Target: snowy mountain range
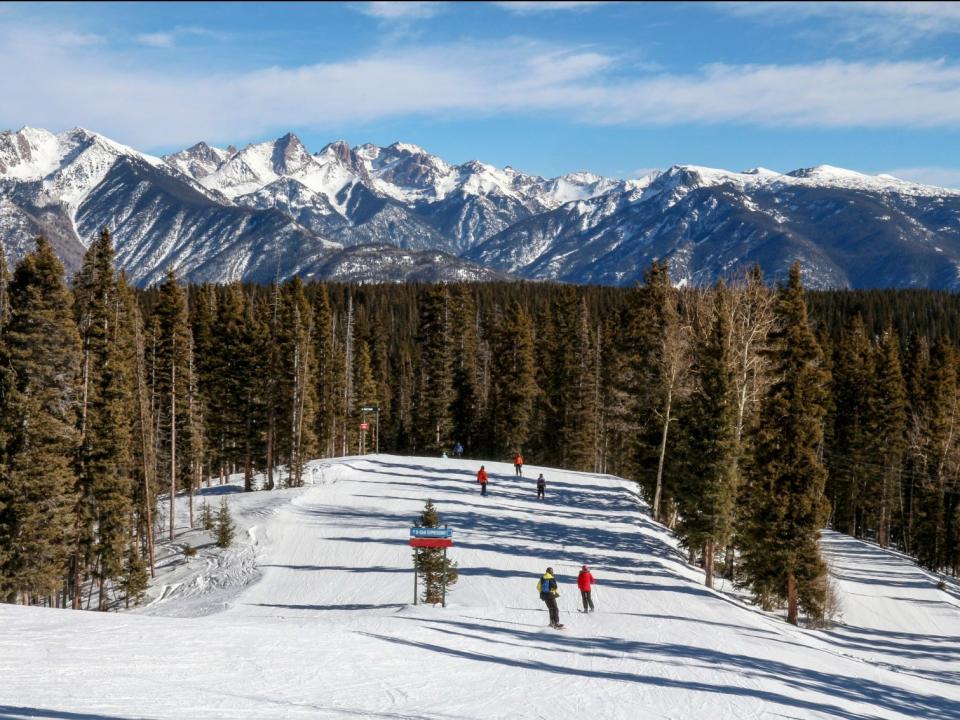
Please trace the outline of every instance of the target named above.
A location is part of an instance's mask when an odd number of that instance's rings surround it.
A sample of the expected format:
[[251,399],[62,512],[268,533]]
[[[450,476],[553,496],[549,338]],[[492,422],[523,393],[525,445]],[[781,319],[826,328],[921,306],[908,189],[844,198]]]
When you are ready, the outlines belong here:
[[18,258],[41,232],[51,240],[70,271],[76,269],[87,244],[104,226],[114,231],[120,264],[137,284],[154,284],[171,266],[190,281],[265,281],[292,276],[363,281],[474,280],[514,277],[623,285],[634,284],[652,259],[668,260],[675,283],[707,283],[758,262],[769,277],[780,277],[792,261],[800,260],[807,284],[817,287],[924,287],[960,289],[960,192],[824,166],[782,174],[760,168],[740,173],[678,165],[637,180],[616,180],[581,172],[548,179],[474,161],[454,166],[414,145],[398,143],[385,147],[334,142],[312,154],[294,134],[241,148],[217,148],[202,142],[164,158],[154,157],[82,128],[56,134],[40,129],[0,132],[0,240],[10,260]]

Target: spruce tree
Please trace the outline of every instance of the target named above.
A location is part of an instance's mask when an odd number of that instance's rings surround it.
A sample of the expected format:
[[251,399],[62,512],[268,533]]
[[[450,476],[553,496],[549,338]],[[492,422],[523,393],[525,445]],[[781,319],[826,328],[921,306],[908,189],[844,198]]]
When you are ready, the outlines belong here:
[[522,450],[531,432],[533,403],[536,392],[533,338],[529,318],[518,303],[514,302],[495,333],[492,351],[491,387],[488,405],[488,424],[493,445],[492,450],[499,456],[509,456]]
[[889,325],[882,335],[876,352],[874,389],[870,394],[872,401],[868,431],[871,448],[870,456],[874,463],[868,495],[873,500],[870,504],[873,510],[872,523],[876,529],[878,542],[884,548],[890,542],[890,528],[900,523],[894,519],[894,509],[898,507],[901,494],[901,480],[906,443],[907,421],[906,393],[899,352],[899,340],[893,327]]
[[277,393],[275,403],[278,413],[277,427],[274,433],[288,463],[288,487],[302,487],[304,465],[314,451],[315,442],[314,429],[316,406],[315,370],[312,313],[299,278],[295,278],[283,287],[280,300],[279,324],[273,338],[278,355],[278,376],[274,388]]
[[35,250],[21,258],[9,286],[10,318],[3,332],[0,425],[0,594],[9,601],[28,603],[34,599],[50,595],[63,586],[74,541],[75,473],[73,463],[79,440],[75,410],[79,396],[75,381],[79,374],[80,341],[71,313],[71,298],[64,281],[64,270],[48,241],[38,237]]
[[216,527],[216,523],[213,510],[205,499],[200,508],[200,527],[205,531],[213,531]]
[[[355,425],[359,426],[362,419],[370,424],[372,417],[359,409],[365,406],[377,406],[379,401],[377,393],[378,389],[373,374],[369,348],[367,342],[359,342],[356,357],[356,368],[354,374],[355,385],[354,398],[354,411],[352,415]],[[372,442],[373,433],[369,431],[361,431],[362,443],[362,451],[367,452],[373,452]]]
[[832,441],[826,450],[826,464],[830,470],[827,491],[833,505],[833,528],[858,537],[863,536],[865,507],[869,500],[868,483],[874,468],[868,464],[871,456],[870,411],[872,404],[871,394],[875,385],[872,349],[862,317],[856,315],[841,338],[832,375],[832,398],[833,402]]
[[448,445],[452,422],[451,406],[453,395],[450,353],[450,298],[446,286],[436,286],[425,291],[420,300],[420,318],[417,341],[419,352],[417,391],[415,398],[415,415],[417,451],[422,453],[437,454]]
[[926,391],[927,419],[925,454],[925,472],[917,487],[914,536],[915,552],[921,565],[937,571],[946,565],[949,552],[948,527],[952,518],[952,508],[948,506],[952,469],[957,464],[957,444],[956,435],[959,416],[957,367],[956,350],[942,338],[932,352]]
[[234,538],[236,528],[230,513],[229,506],[226,498],[222,498],[217,516],[216,539],[217,547],[225,549],[230,547]]
[[122,303],[115,271],[112,239],[105,229],[88,251],[78,284],[74,306],[83,345],[81,435],[81,445],[78,457],[78,493],[77,526],[81,531],[78,539],[87,549],[74,557],[74,607],[79,607],[81,564],[85,559],[94,569],[99,588],[99,609],[106,610],[106,584],[123,577],[133,523],[134,469],[133,440],[131,434],[136,397],[135,339],[123,314],[129,308]]
[[[444,561],[445,554],[442,548],[414,548],[414,563],[422,581],[421,601],[425,603],[434,604],[441,602],[445,573],[448,592],[451,585],[455,584],[458,579],[457,563],[448,558]],[[441,518],[432,501],[428,499],[418,521],[418,527],[437,528],[441,527]]]
[[816,618],[823,613],[826,568],[820,556],[818,544],[819,533],[827,514],[823,494],[826,471],[819,457],[823,436],[825,392],[827,380],[820,349],[809,325],[798,263],[791,268],[788,284],[780,289],[775,307],[778,325],[770,338],[769,359],[773,381],[764,399],[756,441],[746,527],[742,535],[744,576],[757,598],[767,605],[776,600],[787,601],[789,622],[797,625],[800,608]]
[[125,599],[125,606],[129,608],[131,600],[136,605],[142,600],[149,583],[149,577],[145,563],[140,553],[131,547],[127,557],[125,571],[120,583],[120,587]]
[[189,453],[184,451],[190,446],[185,442],[189,437],[190,347],[191,343],[186,298],[173,270],[170,270],[161,288],[154,313],[157,331],[156,359],[154,365],[157,398],[156,411],[160,431],[159,444],[160,453],[158,457],[165,473],[169,497],[169,539],[173,541],[175,533],[175,500],[178,490],[191,487],[192,475]]
[[452,329],[454,340],[452,349],[453,385],[452,421],[453,425],[451,433],[454,442],[459,442],[468,452],[476,449],[481,424],[478,367],[479,344],[476,306],[469,287],[455,286],[452,296]]
[[713,586],[715,549],[726,547],[732,536],[738,485],[737,478],[738,448],[736,434],[737,410],[736,387],[731,354],[731,326],[729,293],[722,285],[714,293],[714,304],[707,334],[696,346],[692,371],[696,384],[684,411],[683,438],[683,484],[676,496],[682,517],[681,532],[690,549],[702,549],[707,588]]
[[671,286],[668,265],[654,262],[646,271],[643,286],[636,294],[636,305],[628,332],[631,343],[629,350],[634,367],[631,373],[635,398],[635,412],[638,417],[648,418],[646,425],[638,434],[637,464],[641,474],[640,478],[650,499],[653,516],[659,520],[667,518],[663,508],[665,498],[672,501],[672,491],[665,473],[670,445],[670,430],[675,418],[675,407],[685,392],[690,360],[690,329],[681,316],[677,291]]

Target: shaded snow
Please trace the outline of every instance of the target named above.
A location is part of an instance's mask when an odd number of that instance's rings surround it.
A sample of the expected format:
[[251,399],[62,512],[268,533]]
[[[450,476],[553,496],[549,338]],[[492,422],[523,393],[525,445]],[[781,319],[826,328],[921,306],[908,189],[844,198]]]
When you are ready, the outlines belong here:
[[[480,462],[380,455],[310,463],[306,488],[247,494],[229,492],[237,485],[204,490],[214,503],[225,491],[241,529],[239,545],[225,554],[207,546],[187,566],[170,566],[158,580],[153,603],[133,613],[110,615],[0,606],[0,717],[292,718],[717,718],[957,718],[960,714],[956,664],[960,657],[960,624],[955,599],[901,556],[829,533],[824,545],[843,595],[843,624],[827,633],[798,629],[741,602],[735,594],[705,589],[700,570],[687,566],[669,533],[651,521],[632,484],[617,478],[525,466],[526,478],[515,478],[511,464],[487,462],[491,494],[480,498],[473,476]],[[462,574],[446,608],[413,605],[408,529],[429,496],[454,531],[453,556]],[[547,564],[559,574],[564,632],[550,631],[534,584]],[[582,562],[597,576],[596,614],[580,615],[574,577]],[[548,479],[546,502],[536,501],[533,478],[542,470]],[[183,538],[198,542],[196,530]]]

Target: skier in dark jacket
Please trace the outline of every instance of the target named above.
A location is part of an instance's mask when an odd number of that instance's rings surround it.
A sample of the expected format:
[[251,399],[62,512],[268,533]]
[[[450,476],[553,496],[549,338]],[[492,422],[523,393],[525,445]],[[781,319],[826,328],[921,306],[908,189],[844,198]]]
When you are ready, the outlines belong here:
[[541,472],[537,480],[537,495],[538,499],[543,498],[545,499],[545,492],[546,480]]
[[558,629],[563,627],[559,621],[559,611],[556,598],[559,597],[558,586],[554,576],[552,567],[548,567],[545,573],[540,579],[536,585],[542,601],[547,605],[550,619],[550,627]]
[[591,589],[595,581],[587,566],[583,565],[578,577],[578,588],[581,592],[584,612],[592,612],[595,608],[591,596]]

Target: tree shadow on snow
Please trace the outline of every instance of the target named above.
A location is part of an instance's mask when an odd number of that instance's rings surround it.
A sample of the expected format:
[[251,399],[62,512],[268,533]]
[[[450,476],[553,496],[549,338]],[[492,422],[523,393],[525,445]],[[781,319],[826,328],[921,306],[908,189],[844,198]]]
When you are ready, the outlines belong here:
[[133,720],[133,718],[123,718],[119,716],[94,713],[84,713],[40,708],[22,707],[7,705],[0,705],[0,720],[10,720],[26,718],[42,718],[50,720]]
[[446,620],[422,620],[440,633],[488,642],[492,645],[515,645],[521,648],[541,647],[546,651],[569,652],[618,661],[627,656],[659,665],[673,665],[682,669],[699,668],[713,673],[720,669],[737,676],[789,686],[798,689],[798,697],[766,689],[663,677],[646,676],[617,671],[571,667],[546,661],[548,656],[539,654],[535,661],[456,648],[447,643],[437,644],[368,633],[363,634],[385,641],[448,656],[518,668],[603,680],[732,696],[742,696],[810,712],[817,712],[847,720],[862,720],[879,716],[855,713],[834,704],[812,698],[810,693],[865,704],[880,710],[933,720],[954,720],[960,716],[960,702],[890,686],[868,679],[854,678],[774,660],[677,643],[659,643],[598,636],[593,637],[569,636],[494,625]]
[[372,604],[350,604],[328,605],[296,604],[262,603],[245,603],[249,606],[253,606],[279,608],[301,610],[326,611],[350,611],[369,610],[398,609],[406,607],[405,603]]

